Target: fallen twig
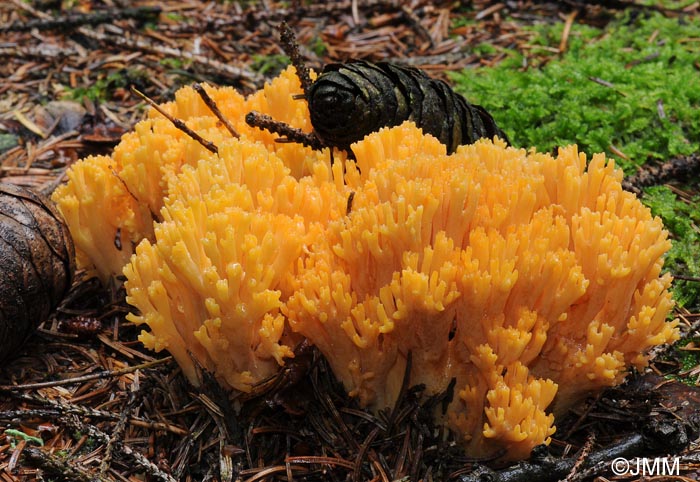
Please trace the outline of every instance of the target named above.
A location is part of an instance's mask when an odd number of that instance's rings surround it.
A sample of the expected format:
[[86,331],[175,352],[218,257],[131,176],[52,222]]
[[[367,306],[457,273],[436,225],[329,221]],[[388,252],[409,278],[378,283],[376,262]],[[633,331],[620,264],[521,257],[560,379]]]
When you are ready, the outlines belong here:
[[161,108],[157,103],[134,87],[132,85],[132,91],[148,103],[153,108],[158,112],[165,117],[177,128],[193,139],[200,143],[201,145],[214,154],[218,154],[218,147],[213,143],[205,139],[191,129],[181,120],[174,117]]
[[[685,430],[679,420],[657,421],[653,420],[644,427],[641,433],[632,434],[609,446],[599,450],[590,452],[582,464],[579,457],[555,458],[548,454],[546,447],[534,448],[531,460],[521,462],[504,470],[496,471],[483,466],[477,467],[472,473],[460,476],[458,482],[482,482],[486,480],[490,482],[555,482],[565,478],[570,482],[589,480],[607,471],[615,459],[638,457],[651,454],[680,452],[684,447],[677,446],[674,431]],[[580,472],[573,474],[574,469],[584,469]],[[686,446],[689,440],[685,438],[684,442]]]
[[657,165],[647,164],[640,168],[637,173],[624,179],[621,184],[624,189],[639,195],[643,188],[651,186],[665,183],[672,180],[686,178],[692,175],[700,173],[700,153],[694,153],[687,156],[679,156]]
[[88,482],[103,481],[107,482],[109,480],[102,477],[94,477],[78,466],[62,458],[56,456],[51,453],[41,449],[32,447],[26,447],[23,451],[22,455],[35,466],[49,473],[54,477],[71,482]]
[[115,450],[117,444],[123,443],[123,438],[127,423],[136,402],[136,395],[139,390],[138,373],[131,385],[128,398],[123,404],[123,408],[120,413],[118,421],[106,445],[105,452],[99,467],[100,477],[104,476],[110,467]]
[[79,13],[68,15],[64,15],[53,18],[41,19],[25,21],[17,21],[5,26],[0,26],[0,33],[15,32],[23,32],[30,31],[35,29],[41,31],[45,30],[58,29],[69,30],[84,25],[96,25],[104,23],[110,23],[116,20],[126,19],[130,18],[142,20],[151,20],[159,15],[162,10],[160,6],[142,6],[133,8],[123,8],[101,11],[96,11],[84,14]]
[[203,87],[198,83],[196,83],[191,87],[199,94],[203,101],[212,112],[224,125],[233,137],[237,138],[240,136],[229,120],[225,117],[216,104]]
[[[144,456],[127,445],[120,441],[114,441],[114,450],[131,458],[138,466],[138,467],[157,479],[166,482],[175,482],[175,478],[164,472],[157,466],[151,462]],[[75,416],[66,417],[63,422],[69,427],[93,438],[99,442],[105,444],[109,443],[110,437],[98,428],[92,425],[83,422]]]
[[171,362],[174,359],[170,356],[164,358],[148,362],[138,365],[130,366],[122,369],[109,371],[103,371],[83,376],[51,381],[17,385],[6,385],[0,386],[0,391],[12,391],[12,392],[24,390],[45,388],[85,382],[92,380],[116,377],[144,369],[151,368],[155,366]]

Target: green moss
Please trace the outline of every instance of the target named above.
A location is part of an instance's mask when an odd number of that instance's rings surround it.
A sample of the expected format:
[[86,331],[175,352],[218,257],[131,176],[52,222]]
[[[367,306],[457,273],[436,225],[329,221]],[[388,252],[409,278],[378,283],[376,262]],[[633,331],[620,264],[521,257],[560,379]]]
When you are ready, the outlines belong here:
[[161,65],[169,69],[176,70],[182,69],[185,63],[181,58],[170,57],[166,57],[158,61]]
[[[673,349],[664,358],[678,363],[678,370],[669,375],[669,378],[675,379],[691,386],[695,386],[698,379],[698,373],[687,373],[693,371],[700,365],[700,351],[694,348],[700,344],[700,337],[692,336],[683,338],[675,343]],[[683,349],[689,345],[693,345],[688,349]],[[683,377],[679,373],[686,373]]]
[[267,77],[273,77],[279,74],[290,62],[288,57],[282,54],[266,55],[261,55],[257,54],[252,56],[251,69]]
[[0,132],[0,154],[1,154],[19,145],[19,138],[15,134]]
[[184,22],[187,20],[186,19],[182,14],[174,12],[168,12],[167,14],[166,12],[166,17],[170,20],[176,22]]
[[694,0],[638,0],[638,3],[642,5],[654,6],[661,7],[669,9],[680,10],[694,3],[696,1]]
[[126,69],[113,72],[99,78],[91,85],[87,87],[78,87],[74,89],[68,89],[69,97],[74,100],[80,100],[86,97],[94,101],[104,100],[110,98],[111,92],[119,88],[127,88],[133,84],[138,84],[147,78],[147,74],[144,70]]
[[700,343],[700,338],[696,337],[689,338],[686,338],[678,341],[676,348],[677,355],[680,362],[680,371],[688,371],[698,366],[700,360],[698,360],[700,352],[693,350],[684,350],[680,349],[691,343],[696,346]]
[[[662,160],[700,150],[700,74],[696,66],[700,53],[699,33],[700,18],[667,18],[659,14],[628,15],[614,21],[603,30],[583,25],[573,25],[566,53],[560,56],[550,53],[561,41],[563,24],[534,26],[527,58],[512,50],[508,59],[494,68],[466,70],[454,76],[456,88],[472,102],[483,105],[494,117],[515,145],[551,152],[559,146],[575,143],[587,154],[604,152],[630,173],[650,159]],[[700,199],[681,201],[669,188],[655,187],[647,190],[642,199],[664,222],[671,235],[673,246],[667,255],[665,268],[674,274],[695,277],[700,275]],[[692,310],[700,307],[700,282],[676,279],[673,288],[677,304]],[[616,151],[624,153],[624,159]]]
[[327,51],[327,46],[323,40],[320,36],[315,36],[310,43],[309,47],[317,56],[322,57],[326,55]]
[[[666,256],[665,266],[672,274],[693,277],[700,277],[700,195],[688,202],[681,201],[669,188],[662,186],[656,186],[647,189],[642,199],[655,216],[661,217],[666,227],[672,235],[672,247]],[[700,283],[696,281],[689,281],[678,279],[673,284],[674,297],[678,305],[690,309],[698,309],[700,304]]]
[[[700,20],[688,18],[668,18],[655,14],[632,21],[627,16],[609,25],[605,32],[587,26],[573,25],[566,53],[559,58],[551,59],[542,67],[523,67],[525,60],[519,52],[511,51],[509,59],[492,69],[474,69],[455,74],[456,88],[472,102],[483,105],[509,135],[515,146],[536,146],[541,151],[552,151],[562,145],[577,143],[581,150],[588,153],[603,152],[616,159],[625,170],[632,171],[650,158],[661,159],[697,151],[700,147],[700,82],[695,65],[700,45],[687,39],[698,36]],[[559,47],[563,25],[536,26],[533,47]],[[627,159],[621,158],[615,150],[622,152]]]
[[474,47],[473,52],[475,54],[481,56],[495,55],[500,50],[493,45],[489,43],[481,43]]

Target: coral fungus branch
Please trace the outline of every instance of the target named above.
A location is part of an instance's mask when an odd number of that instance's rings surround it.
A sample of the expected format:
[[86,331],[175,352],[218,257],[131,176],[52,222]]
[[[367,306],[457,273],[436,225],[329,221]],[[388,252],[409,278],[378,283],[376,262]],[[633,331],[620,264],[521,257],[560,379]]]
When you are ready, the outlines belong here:
[[[234,138],[198,92],[186,86],[157,111],[181,118],[219,146],[214,151],[154,111],[123,138],[112,157],[100,156],[77,162],[53,197],[67,220],[84,265],[94,265],[103,280],[123,272],[128,301],[135,309],[127,318],[144,327],[139,339],[150,349],[169,351],[192,383],[202,386],[200,365],[222,387],[256,395],[273,386],[299,386],[309,362],[291,348],[311,345],[321,353],[344,389],[364,407],[389,417],[388,430],[410,412],[395,409],[419,385],[438,421],[457,434],[469,456],[490,459],[526,459],[536,445],[550,443],[557,417],[583,398],[621,382],[631,367],[644,368],[651,348],[678,339],[677,322],[666,319],[673,306],[670,275],[662,273],[664,255],[671,245],[663,225],[633,194],[622,190],[622,172],[601,154],[588,159],[573,146],[561,148],[556,156],[511,147],[501,140],[484,140],[451,149],[410,122],[377,131],[352,145],[353,159],[342,153],[335,163],[314,135],[307,107],[293,98],[304,88],[290,67],[264,89],[246,98],[229,88],[207,88],[208,95],[241,136]],[[370,433],[361,447],[326,394],[319,395],[340,437],[336,442],[360,449],[380,473],[387,467],[373,455]],[[122,235],[121,251],[113,246],[115,231]],[[279,143],[273,133],[299,143]]]

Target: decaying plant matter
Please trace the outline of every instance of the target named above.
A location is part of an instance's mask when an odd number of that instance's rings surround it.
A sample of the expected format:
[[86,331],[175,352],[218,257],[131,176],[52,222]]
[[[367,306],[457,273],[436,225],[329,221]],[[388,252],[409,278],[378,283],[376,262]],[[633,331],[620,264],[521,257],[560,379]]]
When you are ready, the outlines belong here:
[[12,354],[61,301],[71,285],[75,268],[73,242],[64,222],[49,200],[34,192],[15,185],[2,183],[0,187],[0,264],[2,271],[0,278],[0,360]]

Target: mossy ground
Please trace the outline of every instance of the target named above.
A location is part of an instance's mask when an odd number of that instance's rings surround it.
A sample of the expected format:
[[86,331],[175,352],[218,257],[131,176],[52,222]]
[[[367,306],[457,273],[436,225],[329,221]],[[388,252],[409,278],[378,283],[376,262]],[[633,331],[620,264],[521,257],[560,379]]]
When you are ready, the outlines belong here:
[[[572,24],[565,53],[555,56],[538,54],[559,48],[565,22],[530,26],[533,36],[527,49],[509,51],[507,59],[494,68],[472,69],[453,75],[457,89],[471,101],[488,109],[516,146],[533,147],[546,152],[575,142],[588,155],[602,151],[630,174],[647,162],[662,162],[674,156],[685,155],[700,151],[700,19],[680,16],[666,17],[658,13],[623,13],[602,29],[578,23]],[[665,222],[673,237],[673,247],[667,256],[666,269],[679,276],[700,277],[700,206],[698,202],[697,178],[681,187],[691,193],[682,197],[667,187],[648,188],[641,199]],[[700,285],[697,281],[677,280],[674,285],[674,294],[678,305],[694,311],[700,304]]]
[[510,52],[509,58],[494,68],[466,70],[453,76],[459,91],[472,101],[486,107],[517,146],[534,146],[543,151],[551,151],[559,146],[575,143],[586,153],[604,152],[615,159],[628,173],[651,159],[663,160],[668,157],[696,152],[700,147],[700,74],[696,65],[700,51],[700,18],[666,18],[659,14],[635,15],[627,14],[610,24],[603,30],[580,24],[574,24],[569,35],[567,52],[557,58],[536,56],[538,49],[559,48],[564,23],[550,24],[531,27],[534,34],[526,56],[516,51]]

